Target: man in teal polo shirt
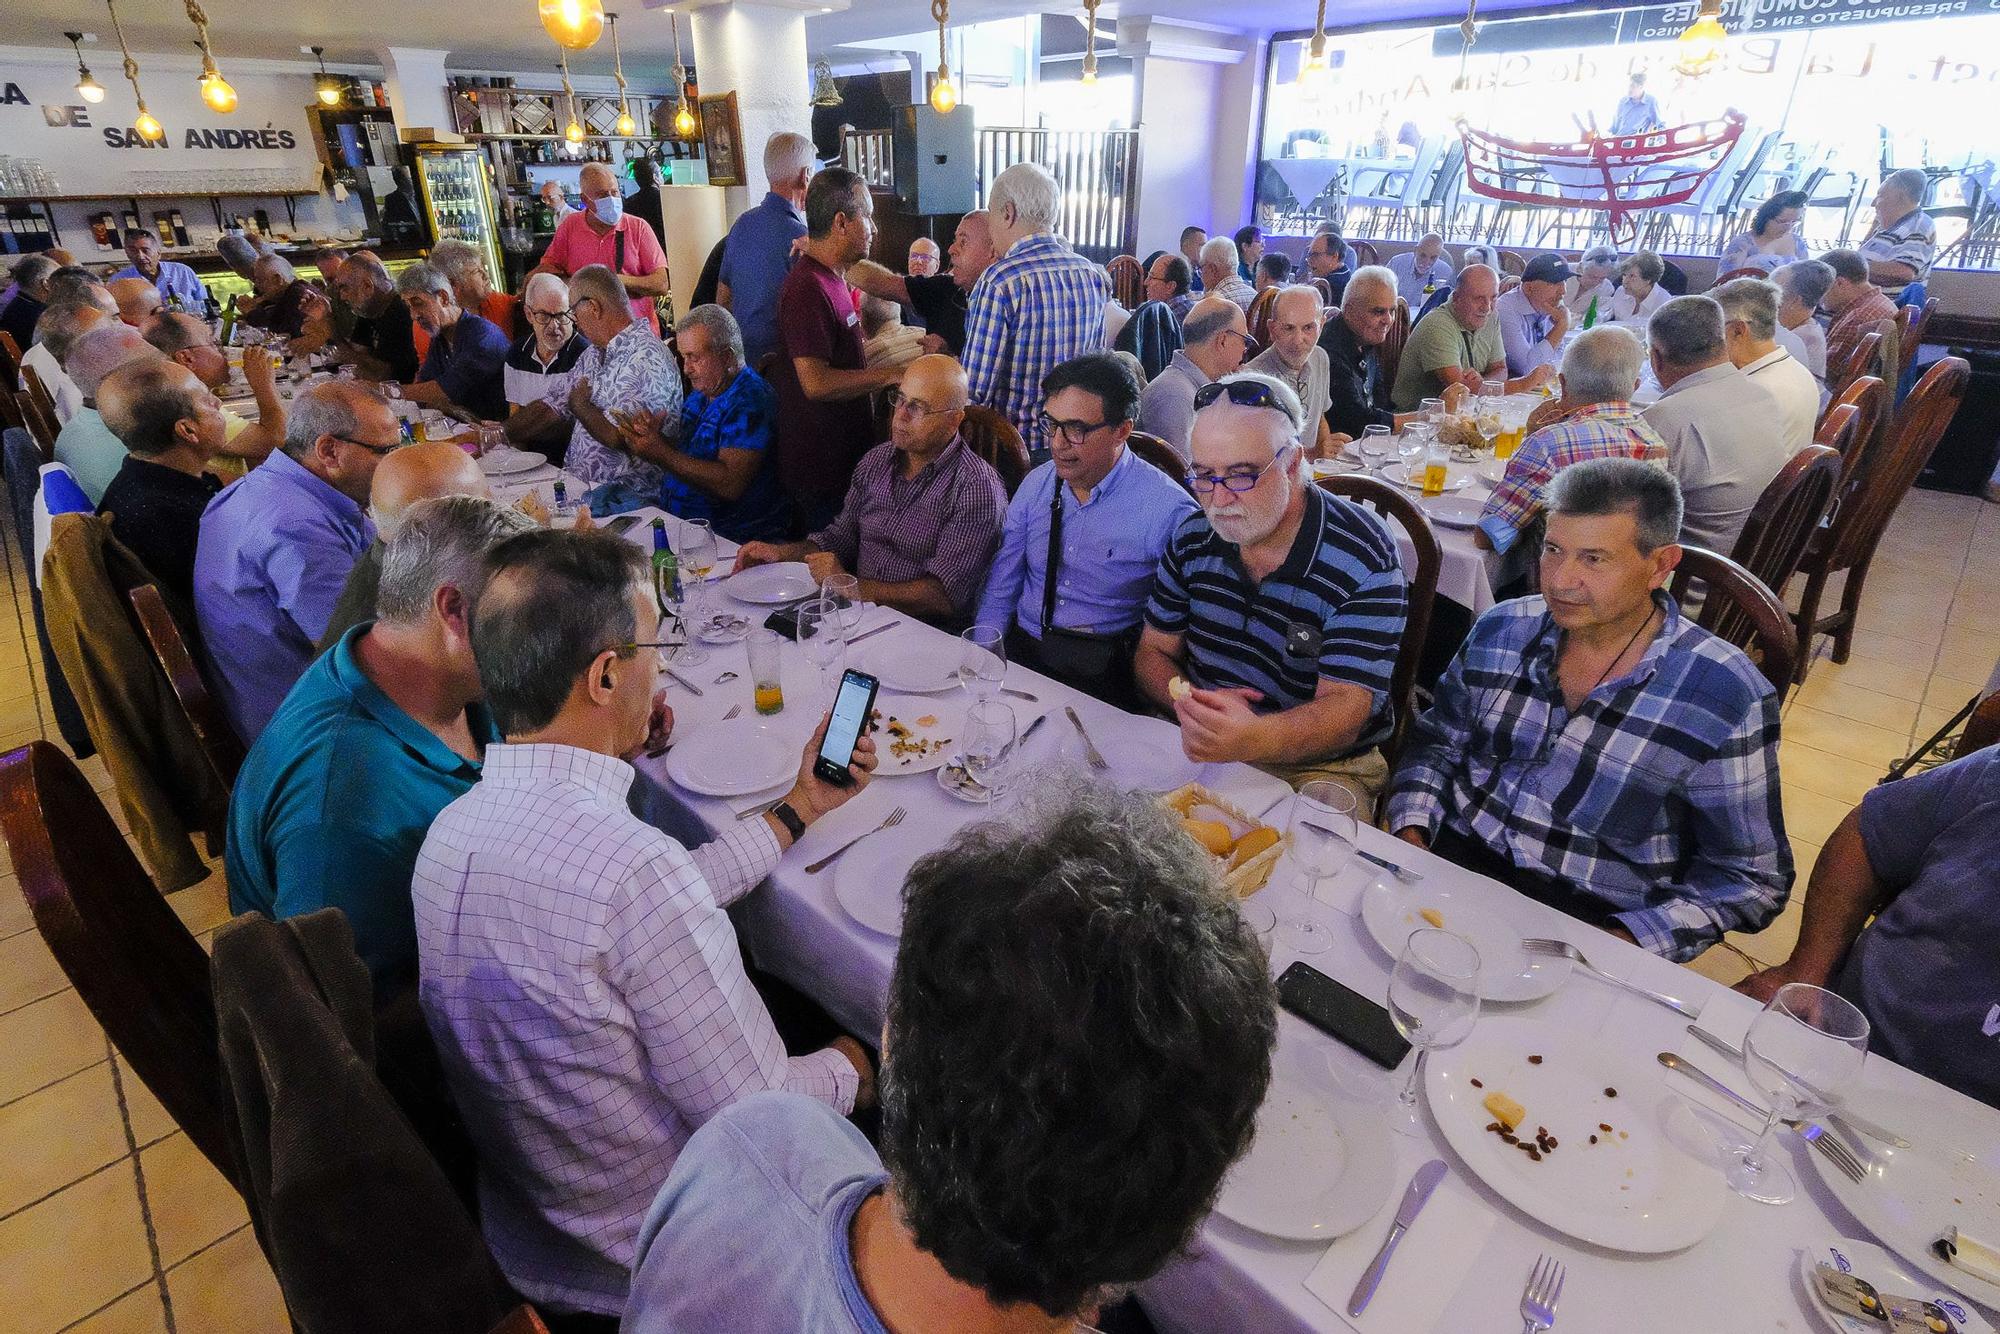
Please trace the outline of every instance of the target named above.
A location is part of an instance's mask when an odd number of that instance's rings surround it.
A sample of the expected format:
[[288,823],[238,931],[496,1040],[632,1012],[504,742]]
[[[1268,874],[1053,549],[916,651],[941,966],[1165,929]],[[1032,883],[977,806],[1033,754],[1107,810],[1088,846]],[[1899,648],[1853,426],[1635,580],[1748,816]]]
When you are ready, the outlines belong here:
[[481,701],[483,692],[470,645],[468,616],[482,584],[484,553],[498,541],[533,526],[526,517],[482,498],[452,496],[424,502],[408,510],[384,554],[376,620],[351,629],[299,679],[252,748],[237,779],[230,809],[226,859],[231,909],[282,919],[330,906],[344,910],[381,1000],[415,980],[417,958],[410,890],[412,868],[434,816],[478,780],[485,746],[501,739]]

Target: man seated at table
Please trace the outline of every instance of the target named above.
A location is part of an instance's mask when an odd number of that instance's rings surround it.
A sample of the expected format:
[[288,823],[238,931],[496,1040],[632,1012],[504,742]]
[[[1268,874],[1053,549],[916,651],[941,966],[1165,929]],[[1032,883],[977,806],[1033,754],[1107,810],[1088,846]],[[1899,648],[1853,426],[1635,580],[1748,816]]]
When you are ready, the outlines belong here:
[[1793,453],[1778,425],[1782,412],[1774,395],[1731,364],[1725,339],[1723,309],[1711,296],[1678,297],[1660,308],[1648,324],[1650,359],[1662,396],[1642,414],[1669,448],[1668,466],[1677,481],[1683,509],[1678,540],[1729,555],[1753,506]]
[[[275,366],[270,354],[261,347],[247,346],[241,350],[242,374],[257,406],[257,420],[251,421],[225,406],[221,410],[225,425],[224,446],[217,452],[241,459],[262,460],[283,442],[287,416],[284,401],[277,390]],[[148,321],[142,334],[150,345],[194,373],[207,388],[220,394],[231,382],[231,365],[207,320],[189,312],[161,312]]]
[[1161,439],[1186,461],[1188,457],[1196,394],[1202,387],[1241,368],[1250,340],[1242,307],[1224,294],[1210,294],[1195,304],[1182,323],[1183,346],[1173,352],[1171,361],[1146,385],[1140,400],[1138,428]]
[[589,346],[576,363],[566,386],[553,383],[539,405],[530,405],[506,418],[505,429],[511,442],[526,445],[546,438],[553,421],[572,422],[563,467],[593,487],[592,511],[601,515],[657,503],[662,477],[661,467],[632,453],[618,419],[640,412],[659,415],[669,439],[677,439],[683,393],[680,373],[668,348],[647,325],[633,318],[620,280],[602,265],[582,268],[569,282],[572,319]]
[[[82,394],[60,365],[76,339],[88,330],[108,321],[116,321],[115,309],[108,313],[97,305],[76,299],[50,302],[35,323],[34,344],[23,353],[21,364],[23,370],[34,369],[54,403],[58,430],[65,425],[82,405]],[[11,392],[11,386],[0,385],[0,392]]]
[[[1816,312],[1833,284],[1835,276],[1830,266],[1818,260],[1804,260],[1781,266],[1770,275],[1781,293],[1778,316],[1779,340],[1813,374],[1819,390],[1822,411],[1828,398],[1826,331],[1816,317]],[[1785,342],[1785,334],[1789,334],[1793,341]]]
[[258,912],[280,920],[332,906],[345,913],[381,1001],[417,980],[417,941],[411,903],[411,872],[436,814],[479,781],[482,756],[501,736],[485,704],[470,639],[470,614],[484,582],[483,556],[492,545],[535,526],[526,516],[483,499],[458,496],[419,503],[405,515],[385,551],[375,608],[304,672],[249,752],[234,788],[229,812],[226,865],[231,912]]
[[779,561],[805,561],[818,581],[850,571],[859,577],[859,597],[947,627],[968,619],[998,544],[1008,497],[996,471],[965,444],[958,434],[969,398],[965,371],[950,357],[929,354],[910,364],[894,397],[891,440],[870,450],[857,467],[844,504],[834,521],[799,543],[748,542],[737,552],[736,570]]
[[201,279],[186,264],[162,259],[160,238],[151,230],[144,227],[126,230],[123,247],[130,263],[113,274],[112,278],[140,278],[154,284],[162,303],[169,308],[206,315],[208,296]]
[[451,495],[491,499],[491,487],[479,464],[464,450],[450,441],[432,441],[404,446],[385,458],[376,469],[370,486],[368,514],[375,527],[375,538],[356,561],[345,582],[325,630],[316,643],[316,652],[327,653],[352,627],[374,619],[385,551],[406,513],[419,502]]
[[1488,380],[1502,380],[1508,393],[1532,391],[1553,378],[1553,367],[1541,364],[1522,377],[1510,380],[1502,335],[1494,318],[1499,282],[1497,271],[1484,264],[1468,264],[1460,273],[1449,300],[1422,317],[1411,330],[1400,361],[1390,397],[1397,412],[1415,411],[1424,398],[1440,397],[1455,386],[1474,393]]
[[1612,457],[1636,459],[1665,466],[1669,456],[1667,446],[1631,400],[1641,377],[1645,349],[1629,331],[1610,327],[1594,327],[1579,334],[1566,348],[1558,381],[1560,397],[1551,404],[1551,421],[1530,433],[1506,462],[1503,477],[1484,503],[1474,539],[1478,546],[1508,554],[1542,511],[1546,487],[1563,469],[1588,459]]
[[1688,960],[1731,931],[1759,931],[1783,910],[1793,875],[1778,786],[1779,697],[1743,652],[1686,620],[1664,587],[1679,559],[1680,496],[1671,474],[1638,460],[1599,457],[1564,468],[1549,487],[1547,535],[1540,562],[1542,595],[1502,603],[1481,615],[1413,728],[1387,806],[1387,826],[1406,840],[1670,959]]
[[460,306],[452,283],[444,271],[426,262],[405,268],[397,280],[398,294],[409,310],[413,323],[430,334],[429,346],[415,380],[402,388],[403,396],[415,403],[463,419],[494,420],[507,416],[504,395],[504,367],[510,349],[506,334],[489,320]]
[[1255,268],[1253,282],[1254,290],[1260,293],[1273,287],[1284,287],[1291,278],[1293,266],[1290,257],[1280,252],[1272,252],[1261,257]]
[[1191,761],[1253,763],[1295,784],[1324,777],[1350,788],[1366,813],[1387,775],[1378,745],[1392,730],[1390,679],[1407,616],[1407,583],[1395,543],[1381,521],[1358,506],[1314,486],[1297,437],[1303,415],[1289,387],[1262,375],[1240,373],[1205,388],[1198,397],[1190,483],[1203,510],[1182,522],[1162,558],[1135,660],[1137,687],[1155,706],[1171,711],[1182,728],[1183,748]]
[[479,784],[441,811],[424,840],[412,880],[423,1011],[480,1162],[481,1227],[507,1280],[544,1309],[614,1315],[623,1311],[638,1229],[647,1206],[692,1133],[733,1103],[767,1089],[808,1093],[841,1114],[873,1102],[872,1062],[852,1038],[792,1059],[748,978],[726,910],[771,874],[784,850],[813,822],[865,789],[876,759],[872,740],[861,739],[845,786],[813,774],[823,721],[805,746],[796,782],[777,809],[731,826],[693,853],[634,816],[626,804],[636,776],[626,758],[661,742],[672,720],[660,695],[659,623],[644,550],[608,533],[541,530],[512,538],[491,551],[470,634],[478,673],[505,743],[488,746]]
[[1185,258],[1179,255],[1162,252],[1153,262],[1144,279],[1143,291],[1146,300],[1163,302],[1170,308],[1177,323],[1183,322],[1197,300],[1192,290],[1192,274]]
[[[1419,308],[1423,299],[1440,287],[1449,286],[1456,270],[1445,251],[1442,234],[1431,230],[1421,238],[1414,250],[1398,253],[1388,260],[1386,266],[1396,279],[1397,290],[1410,292]],[[1351,277],[1347,285],[1352,289]]]
[[1201,254],[1209,238],[1206,229],[1197,225],[1187,225],[1181,232],[1178,244],[1179,252],[1188,263],[1192,277],[1192,291],[1199,293],[1203,292],[1206,284],[1201,272],[1202,264]]
[[965,344],[970,292],[996,258],[988,212],[974,209],[961,217],[948,252],[950,272],[900,275],[865,258],[849,266],[845,280],[864,293],[910,307],[922,321],[925,329],[941,341],[941,350],[955,356],[961,355]]
[[475,313],[497,326],[509,340],[522,335],[521,298],[495,289],[482,252],[468,242],[445,238],[432,247],[427,261],[434,267],[442,270],[451,282],[458,304],[462,310]]
[[298,277],[292,263],[281,256],[271,254],[260,256],[253,267],[253,285],[260,298],[256,308],[243,317],[244,323],[290,340],[293,354],[310,352],[328,343],[333,333],[331,301],[316,285]]
[[1551,370],[1559,363],[1561,347],[1569,327],[1569,311],[1563,300],[1572,272],[1559,255],[1544,253],[1528,261],[1520,283],[1497,299],[1492,320],[1499,327],[1509,376],[1522,377],[1545,367]]
[[1936,223],[1921,207],[1929,184],[1924,171],[1907,167],[1886,174],[1873,201],[1874,229],[1856,250],[1867,263],[1869,282],[1892,294],[1927,279],[1937,252]]
[[364,508],[377,464],[403,444],[398,421],[386,402],[364,385],[331,381],[306,389],[293,403],[283,448],[215,498],[203,515],[195,569],[195,606],[213,686],[240,739],[252,744],[312,660],[350,570],[374,536]]
[[1213,237],[1202,246],[1200,254],[1200,271],[1203,281],[1204,299],[1212,298],[1230,301],[1246,314],[1255,296],[1255,288],[1238,273],[1238,252],[1235,242],[1226,237]]
[[1993,1061],[1993,1040],[2000,1021],[1991,934],[1996,884],[1992,871],[2000,862],[2000,747],[1988,747],[1941,766],[1873,787],[1831,835],[1812,870],[1796,944],[1788,959],[1745,979],[1736,988],[1763,1002],[1787,982],[1804,982],[1836,990],[1863,1011],[1871,1021],[1870,1050],[1974,1098],[2000,1108],[2000,1067]]
[[1353,272],[1347,282],[1345,298],[1332,318],[1326,319],[1317,342],[1328,356],[1328,406],[1323,418],[1329,430],[1343,442],[1360,437],[1371,424],[1400,429],[1411,414],[1397,414],[1390,409],[1389,388],[1381,375],[1380,350],[1395,322],[1398,292],[1396,276],[1386,266],[1367,266]]
[[150,317],[162,308],[162,302],[155,286],[141,278],[111,279],[106,285],[117,305],[120,320],[132,328],[142,327]]
[[676,342],[689,383],[672,444],[662,432],[663,418],[643,412],[630,416],[623,437],[634,454],[660,466],[665,473],[659,504],[678,518],[707,520],[717,534],[737,543],[783,538],[788,524],[787,508],[777,484],[772,453],[777,397],[769,384],[745,363],[741,333],[731,312],[713,303],[691,309],[675,326]]
[[1357,271],[1351,251],[1331,224],[1321,224],[1309,244],[1305,258],[1306,267],[1312,278],[1328,283],[1330,303],[1337,306],[1343,303],[1345,290]]
[[[7,332],[21,349],[30,346],[37,322],[50,303],[49,280],[62,265],[46,254],[33,254],[17,261],[9,271],[16,294],[0,309],[0,332]],[[11,393],[14,387],[8,384],[7,389]]]
[[[574,369],[589,343],[575,330],[570,314],[567,288],[563,281],[548,273],[532,273],[525,282],[522,304],[529,333],[512,346],[503,368],[503,391],[511,418],[556,393],[565,400]],[[551,410],[535,414],[542,424],[541,432],[518,441],[560,456],[569,434],[569,424]]]
[[220,405],[211,391],[186,367],[162,358],[141,358],[124,364],[101,382],[96,400],[106,425],[130,451],[103,495],[98,512],[109,516],[112,534],[135,555],[169,596],[169,602],[191,611],[194,561],[201,514],[223,483],[203,470],[209,458],[221,449],[225,427]]
[[350,340],[335,346],[334,358],[337,363],[352,365],[361,378],[408,383],[416,377],[419,363],[413,339],[411,317],[407,306],[398,298],[395,283],[378,258],[364,252],[356,252],[341,267],[334,281],[341,299],[356,313]]
[[1865,335],[1876,330],[1880,322],[1896,320],[1898,312],[1895,303],[1870,281],[1870,263],[1855,250],[1841,249],[1823,253],[1818,259],[1833,271],[1833,278],[1820,305],[1834,317],[1826,333],[1826,374],[1831,383],[1844,377]]
[[632,1334],[737,1329],[783,1334],[866,1329],[1078,1330],[1103,1325],[1100,1308],[1187,1251],[1230,1165],[1247,1149],[1270,1076],[1276,1012],[1263,951],[1193,859],[1164,851],[1184,843],[1146,798],[1077,785],[1027,826],[979,825],[921,862],[906,883],[902,941],[888,988],[880,1159],[858,1132],[807,1098],[773,1094],[746,1100],[717,1115],[684,1149],[641,1228],[624,1328]]
[[1316,457],[1330,442],[1331,433],[1324,420],[1330,404],[1329,388],[1330,370],[1329,356],[1318,344],[1322,326],[1322,311],[1317,290],[1306,286],[1281,287],[1268,312],[1267,333],[1271,345],[1243,368],[1287,383],[1301,402],[1304,424],[1299,443]]
[[1090,353],[1059,365],[1042,386],[1052,458],[1027,474],[1007,508],[1000,544],[986,581],[977,622],[1007,634],[1010,658],[1125,708],[1133,703],[1129,674],[1139,626],[1157,566],[1175,529],[1196,510],[1182,484],[1126,448],[1141,398],[1137,376],[1116,353]]
[[1813,442],[1821,393],[1811,371],[1778,341],[1778,286],[1766,280],[1746,277],[1719,286],[1710,293],[1722,307],[1729,360],[1776,401],[1781,415],[1776,420],[1787,457]]
[[83,333],[71,344],[63,367],[81,394],[81,406],[59,432],[54,447],[55,461],[69,468],[92,505],[97,504],[124,461],[127,450],[106,424],[96,407],[96,393],[103,380],[122,365],[136,359],[154,359],[159,355],[136,329],[121,323],[104,323]]

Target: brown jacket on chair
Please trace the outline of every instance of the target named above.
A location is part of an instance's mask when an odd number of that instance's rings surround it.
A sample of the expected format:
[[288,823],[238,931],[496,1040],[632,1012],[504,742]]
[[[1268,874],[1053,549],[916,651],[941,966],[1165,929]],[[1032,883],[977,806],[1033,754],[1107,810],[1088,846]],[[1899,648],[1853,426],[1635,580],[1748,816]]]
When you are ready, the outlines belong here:
[[[112,538],[108,522],[91,514],[69,513],[53,516],[41,587],[48,635],[64,677],[74,692],[93,742],[102,754],[135,841],[161,892],[171,892],[203,880],[210,872],[191,840],[195,830],[205,834],[212,854],[221,853],[228,795],[220,786],[183,711],[134,624],[126,596],[133,587],[155,581],[130,551]],[[192,625],[192,612],[169,599],[169,608],[183,626]]]

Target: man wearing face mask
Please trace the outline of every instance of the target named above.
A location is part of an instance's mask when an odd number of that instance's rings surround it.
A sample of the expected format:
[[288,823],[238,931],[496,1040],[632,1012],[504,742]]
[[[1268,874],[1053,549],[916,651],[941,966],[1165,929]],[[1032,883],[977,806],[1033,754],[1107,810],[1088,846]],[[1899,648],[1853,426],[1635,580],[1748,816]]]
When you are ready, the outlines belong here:
[[616,178],[607,164],[587,162],[580,174],[580,188],[586,207],[562,219],[536,272],[547,272],[566,279],[585,267],[602,264],[619,277],[630,299],[633,318],[644,322],[657,337],[660,332],[652,298],[669,293],[667,261],[659,239],[645,220],[625,214]]
[[1394,542],[1381,522],[1357,506],[1311,485],[1297,438],[1305,417],[1295,394],[1279,380],[1246,371],[1205,386],[1197,393],[1189,482],[1203,511],[1182,522],[1162,558],[1133,667],[1140,692],[1178,718],[1186,755],[1195,762],[1248,761],[1295,784],[1327,778],[1353,791],[1365,819],[1388,774],[1378,746],[1392,731],[1390,677],[1407,616],[1407,583]]

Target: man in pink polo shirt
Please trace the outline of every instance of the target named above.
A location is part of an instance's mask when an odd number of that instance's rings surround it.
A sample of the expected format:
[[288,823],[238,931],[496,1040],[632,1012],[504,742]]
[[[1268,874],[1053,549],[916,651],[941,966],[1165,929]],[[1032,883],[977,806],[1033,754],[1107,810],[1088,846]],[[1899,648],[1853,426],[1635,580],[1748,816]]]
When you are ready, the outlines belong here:
[[579,177],[584,208],[563,218],[537,269],[567,279],[585,267],[600,263],[618,274],[631,301],[633,318],[644,321],[656,336],[660,333],[652,298],[669,292],[667,262],[660,240],[646,221],[625,213],[616,178],[610,167],[596,162],[585,164]]

